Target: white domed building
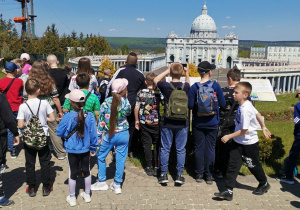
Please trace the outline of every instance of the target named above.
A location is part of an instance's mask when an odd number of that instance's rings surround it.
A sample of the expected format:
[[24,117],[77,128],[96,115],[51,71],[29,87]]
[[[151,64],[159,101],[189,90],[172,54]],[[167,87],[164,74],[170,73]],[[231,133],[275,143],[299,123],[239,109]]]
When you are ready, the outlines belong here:
[[217,35],[217,27],[215,22],[212,17],[207,14],[207,7],[205,4],[202,9],[202,14],[196,18],[192,24],[190,33],[190,37],[178,37],[173,31],[167,36],[167,40],[166,55],[167,62],[176,62],[185,63],[184,60],[185,58],[187,63],[193,63],[197,65],[203,61],[208,61],[215,64],[220,67],[227,68],[231,68],[233,65],[233,60],[238,58],[238,37],[232,33],[231,33],[223,38],[219,38]]

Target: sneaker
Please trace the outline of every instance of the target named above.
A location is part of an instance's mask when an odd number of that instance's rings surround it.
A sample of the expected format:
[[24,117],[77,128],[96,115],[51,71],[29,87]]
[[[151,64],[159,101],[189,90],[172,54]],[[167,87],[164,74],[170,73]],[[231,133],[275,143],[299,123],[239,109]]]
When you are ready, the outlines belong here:
[[153,176],[153,168],[151,167],[147,167],[146,166],[145,171],[148,176]]
[[230,201],[233,199],[233,194],[232,190],[228,190],[230,189],[227,190],[222,192],[216,193],[214,193],[215,196],[222,199]]
[[29,188],[29,186],[27,186],[26,191],[27,194],[31,197],[35,197],[36,195],[35,188]]
[[157,177],[159,174],[160,168],[159,167],[155,167],[153,171],[153,176]]
[[5,171],[5,170],[9,168],[6,164],[1,164],[0,167],[0,172],[2,175]]
[[49,187],[44,187],[42,188],[43,196],[48,196],[51,192],[52,190],[53,192],[53,186],[47,186]]
[[104,181],[105,182],[101,182],[97,181],[97,182],[91,185],[91,189],[92,191],[96,191],[100,190],[98,191],[103,191],[108,190],[108,186],[106,182]]
[[121,185],[116,185],[115,182],[112,182],[110,186],[110,187],[115,193],[116,194],[121,194]]
[[292,179],[282,178],[278,177],[277,179],[276,177],[276,180],[284,183],[290,184],[294,184],[294,180]]
[[203,174],[196,174],[196,179],[195,177],[196,182],[201,183],[203,180]]
[[10,200],[5,198],[5,195],[1,197],[0,200],[0,207],[11,206],[14,204],[14,201]]
[[67,196],[66,200],[69,204],[71,207],[76,206],[76,198],[75,197],[71,197],[69,196],[71,195]]
[[13,149],[10,153],[11,158],[13,159],[17,158],[17,153],[15,149]]
[[222,173],[223,172],[219,171],[214,174],[215,178],[219,179],[223,179],[224,178]]
[[56,158],[59,160],[64,160],[67,156],[67,154],[63,156]]
[[262,195],[267,192],[270,188],[270,186],[268,182],[265,182],[267,183],[261,186],[258,186],[253,192],[253,194],[258,195]]
[[86,203],[90,203],[91,202],[91,198],[89,194],[87,194],[84,192],[83,191],[80,195],[81,199],[82,197],[83,199]]
[[158,179],[158,183],[160,184],[164,184],[168,183],[168,178],[167,174],[161,174],[161,175]]
[[206,179],[206,184],[211,185],[212,185],[214,180],[212,176],[207,176]]
[[185,183],[185,178],[181,175],[177,175],[176,178],[175,183],[182,185]]

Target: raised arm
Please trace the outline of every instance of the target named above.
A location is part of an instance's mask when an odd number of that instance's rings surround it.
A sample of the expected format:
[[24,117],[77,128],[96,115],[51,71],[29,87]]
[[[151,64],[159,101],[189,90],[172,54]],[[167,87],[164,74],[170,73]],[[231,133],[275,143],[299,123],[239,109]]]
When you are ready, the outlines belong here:
[[189,65],[187,62],[187,67],[184,67],[185,75],[186,73],[186,78],[185,82],[190,84],[189,71]]
[[154,83],[156,87],[158,85],[156,84],[160,81],[169,74],[170,74],[170,70],[171,64],[169,64],[168,69],[160,74],[158,76],[154,78]]

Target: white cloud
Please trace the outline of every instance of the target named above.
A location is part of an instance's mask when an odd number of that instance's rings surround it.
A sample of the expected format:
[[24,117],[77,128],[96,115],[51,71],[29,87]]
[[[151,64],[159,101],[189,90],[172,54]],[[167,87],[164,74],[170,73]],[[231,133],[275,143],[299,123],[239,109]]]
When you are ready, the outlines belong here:
[[157,30],[161,30],[162,29],[158,27]]
[[226,19],[230,19],[232,17],[228,16],[227,15]]
[[115,32],[119,30],[117,29],[109,29],[108,31],[111,32]]
[[235,29],[237,27],[235,26],[229,26],[226,25],[221,27],[223,29]]
[[145,18],[137,18],[136,21],[142,22],[146,21]]
[[104,20],[100,19],[99,18],[99,22],[102,22]]

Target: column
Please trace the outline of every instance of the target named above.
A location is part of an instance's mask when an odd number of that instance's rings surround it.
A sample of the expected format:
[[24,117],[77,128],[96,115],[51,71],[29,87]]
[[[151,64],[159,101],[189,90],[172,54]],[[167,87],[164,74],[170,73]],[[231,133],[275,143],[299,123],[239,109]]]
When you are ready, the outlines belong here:
[[286,89],[286,76],[284,76],[283,85],[282,92],[285,93]]
[[296,76],[296,89],[299,85],[299,76]]
[[291,88],[292,90],[291,85],[291,76],[289,76],[289,77],[288,81],[289,79],[288,84],[288,88],[287,92],[290,93]]
[[146,61],[144,59],[144,63],[143,61],[144,65],[143,66],[143,71],[146,71]]
[[295,76],[292,76],[293,80],[292,84],[292,88],[291,91],[294,92],[295,92]]
[[279,93],[280,85],[280,75],[277,79],[277,85],[276,92]]
[[271,83],[273,91],[274,89],[274,77],[272,77],[272,82]]

